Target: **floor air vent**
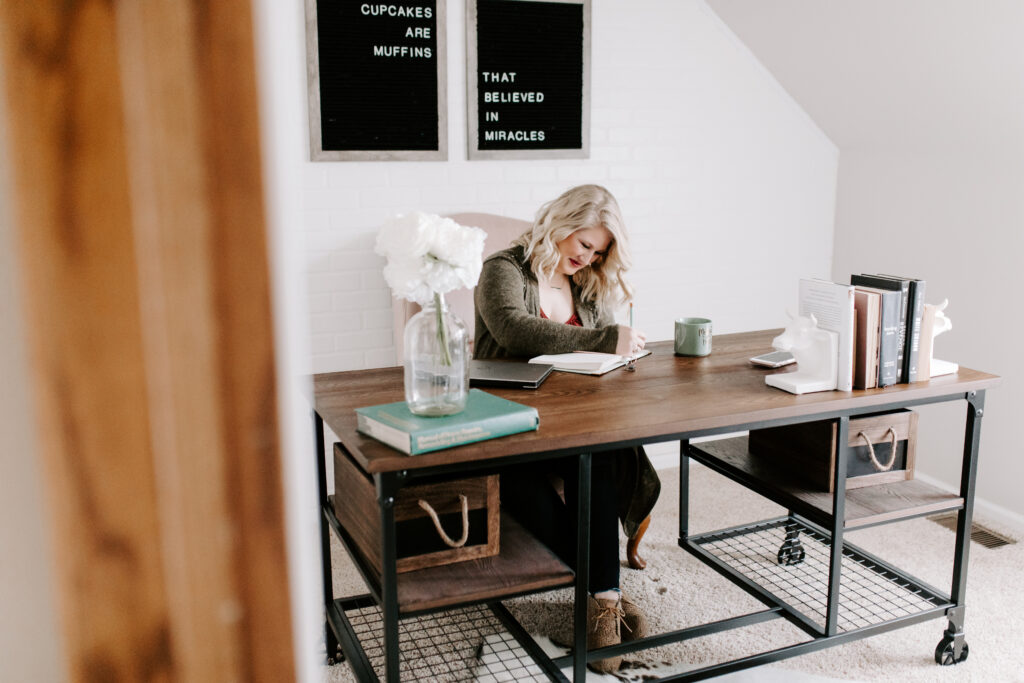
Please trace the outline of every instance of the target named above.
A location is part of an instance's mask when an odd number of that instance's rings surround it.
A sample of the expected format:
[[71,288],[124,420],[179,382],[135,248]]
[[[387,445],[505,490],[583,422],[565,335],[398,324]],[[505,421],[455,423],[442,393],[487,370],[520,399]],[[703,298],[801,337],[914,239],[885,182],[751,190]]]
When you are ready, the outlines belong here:
[[[980,544],[987,548],[997,548],[1002,546],[1017,543],[1014,539],[1008,537],[988,529],[978,524],[972,524],[970,536],[971,540]],[[942,526],[955,532],[956,530],[958,513],[952,512],[927,517],[928,519],[941,525]]]

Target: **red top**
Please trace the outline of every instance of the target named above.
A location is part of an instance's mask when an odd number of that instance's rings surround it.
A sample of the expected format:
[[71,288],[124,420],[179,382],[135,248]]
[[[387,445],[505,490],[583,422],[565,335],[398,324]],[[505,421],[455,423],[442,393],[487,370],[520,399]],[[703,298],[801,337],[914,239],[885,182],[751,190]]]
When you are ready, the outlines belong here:
[[[575,311],[568,321],[564,324],[582,327],[582,322],[578,316],[578,315]],[[540,317],[544,319],[548,319],[548,317],[541,308],[540,313]]]

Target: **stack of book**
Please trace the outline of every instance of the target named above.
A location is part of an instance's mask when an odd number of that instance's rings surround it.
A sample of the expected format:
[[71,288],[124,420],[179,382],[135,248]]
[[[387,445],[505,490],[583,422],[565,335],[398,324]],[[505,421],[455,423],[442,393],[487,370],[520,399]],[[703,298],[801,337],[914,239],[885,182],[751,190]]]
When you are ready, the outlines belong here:
[[930,377],[930,350],[927,343],[931,339],[932,331],[924,314],[925,281],[915,278],[885,275],[852,275],[849,285],[814,279],[801,279],[799,294],[800,316],[814,314],[820,327],[837,333],[839,342],[837,390],[874,388],[926,380]]

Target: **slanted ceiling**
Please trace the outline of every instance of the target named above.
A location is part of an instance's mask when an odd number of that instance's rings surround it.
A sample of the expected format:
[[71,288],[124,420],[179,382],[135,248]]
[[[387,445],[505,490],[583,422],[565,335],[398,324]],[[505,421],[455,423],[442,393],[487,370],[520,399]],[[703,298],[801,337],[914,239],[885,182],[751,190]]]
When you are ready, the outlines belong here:
[[1024,2],[1017,0],[770,0],[705,0],[712,9],[842,150],[855,148],[927,153],[942,149],[981,156],[1024,155]]

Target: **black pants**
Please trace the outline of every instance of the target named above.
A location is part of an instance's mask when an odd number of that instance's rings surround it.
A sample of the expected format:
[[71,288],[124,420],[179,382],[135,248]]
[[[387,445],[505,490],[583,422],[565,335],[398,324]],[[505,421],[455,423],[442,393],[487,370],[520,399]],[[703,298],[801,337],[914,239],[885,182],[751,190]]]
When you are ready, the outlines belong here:
[[[576,566],[576,517],[578,497],[577,459],[571,458],[521,465],[501,473],[501,513],[509,513],[572,568]],[[589,591],[593,593],[619,587],[619,551],[616,480],[616,452],[602,452],[591,456],[591,490]],[[564,503],[551,483],[549,475],[556,475],[564,481]]]

